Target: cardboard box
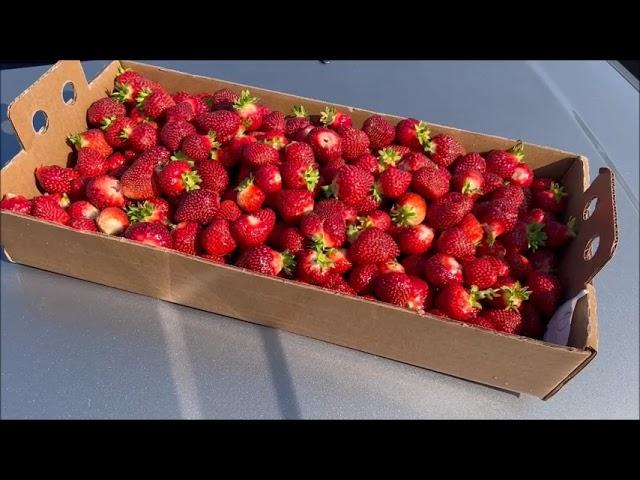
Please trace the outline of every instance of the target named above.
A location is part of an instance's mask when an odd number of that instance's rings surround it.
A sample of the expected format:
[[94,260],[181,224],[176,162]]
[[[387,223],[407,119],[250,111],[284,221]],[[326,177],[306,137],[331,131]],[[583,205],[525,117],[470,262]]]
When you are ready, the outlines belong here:
[[[549,398],[578,373],[596,356],[598,345],[596,294],[590,281],[612,256],[617,242],[617,233],[613,177],[609,169],[602,169],[591,186],[586,157],[548,147],[526,144],[527,159],[537,174],[559,178],[570,193],[568,214],[577,217],[579,231],[561,264],[560,274],[569,299],[586,287],[587,295],[579,300],[573,314],[568,346],[560,346],[532,339],[485,330],[459,322],[445,320],[279,278],[268,277],[164,249],[147,246],[121,238],[83,232],[6,211],[1,212],[1,242],[12,261],[259,324],[278,328],[513,392]],[[23,148],[1,171],[1,194],[9,192],[31,196],[38,194],[33,173],[40,164],[65,165],[72,151],[65,141],[67,133],[86,130],[86,108],[111,89],[120,63],[156,80],[171,92],[182,90],[194,93],[228,87],[237,91],[246,87],[272,108],[288,112],[293,105],[303,103],[313,113],[330,103],[136,63],[113,61],[88,85],[79,61],[60,61],[9,105],[8,114]],[[453,134],[469,152],[511,148],[514,140],[430,124],[432,132]],[[34,132],[32,117],[42,109],[49,119],[46,131]],[[373,112],[337,105],[350,113],[358,127]],[[61,90],[71,81],[77,94],[72,104],[64,103]],[[588,217],[586,206],[594,198],[598,199],[595,211]],[[599,245],[590,256],[593,237],[599,237]],[[402,118],[384,114],[394,124]]]

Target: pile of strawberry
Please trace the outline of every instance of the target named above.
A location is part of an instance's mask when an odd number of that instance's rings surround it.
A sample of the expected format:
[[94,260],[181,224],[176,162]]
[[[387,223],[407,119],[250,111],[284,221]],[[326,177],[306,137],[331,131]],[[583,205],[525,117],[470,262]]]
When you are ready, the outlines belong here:
[[133,71],[121,71],[111,96],[95,101],[86,112],[89,130],[69,137],[76,150],[74,167],[40,166],[34,173],[44,194],[31,199],[9,194],[3,198],[0,207],[83,230],[113,235],[274,276],[282,276],[348,294],[471,323],[481,327],[539,338],[564,295],[554,271],[564,248],[574,235],[573,222],[561,223],[567,200],[563,187],[550,178],[536,178],[525,162],[521,142],[508,151],[466,152],[454,137],[443,134],[432,135],[424,122],[410,118],[393,125],[381,116],[373,115],[358,130],[349,115],[327,106],[319,115],[308,115],[303,106],[294,107],[290,115],[270,110],[247,91],[237,93],[227,89],[197,95],[181,92],[170,94],[162,86]]

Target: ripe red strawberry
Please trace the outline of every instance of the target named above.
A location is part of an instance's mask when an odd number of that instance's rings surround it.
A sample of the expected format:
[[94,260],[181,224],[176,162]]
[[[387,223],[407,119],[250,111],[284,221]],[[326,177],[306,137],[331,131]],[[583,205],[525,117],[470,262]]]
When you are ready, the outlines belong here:
[[491,245],[497,237],[512,230],[515,226],[517,222],[517,213],[513,211],[513,205],[509,204],[507,200],[496,200],[488,202],[483,206],[478,205],[475,213],[479,221],[484,224],[485,231],[488,244]]
[[520,253],[512,252],[508,252],[505,256],[504,260],[508,263],[510,274],[516,279],[524,279],[527,275],[533,271],[531,264],[528,258]]
[[242,212],[236,203],[232,200],[223,200],[220,204],[220,206],[216,214],[215,218],[225,219],[232,222],[239,218],[242,214]]
[[519,309],[523,322],[521,333],[521,335],[537,339],[542,339],[546,330],[546,323],[531,302],[524,302]]
[[378,263],[378,268],[380,276],[381,275],[392,272],[397,272],[406,273],[403,266],[395,260],[390,260],[390,261]]
[[361,295],[369,292],[373,289],[374,282],[378,275],[379,271],[377,264],[373,263],[355,266],[352,270],[349,276],[349,285],[353,288],[356,293]]
[[424,278],[425,263],[427,259],[425,255],[408,255],[402,260],[401,264],[405,271],[408,275],[417,277]]
[[478,314],[482,308],[480,300],[484,298],[485,292],[473,287],[469,290],[464,288],[461,284],[454,282],[448,282],[440,291],[436,298],[435,306],[449,317],[461,321],[472,321]]
[[323,164],[319,167],[319,171],[320,177],[319,182],[323,188],[327,193],[331,193],[326,187],[330,186],[337,174],[339,170],[343,168],[347,164],[343,158],[338,158],[329,161]]
[[112,154],[106,159],[107,169],[107,173],[115,178],[119,178],[129,166],[129,162],[123,153],[117,151]]
[[200,178],[201,180],[200,187],[204,189],[212,190],[222,195],[229,185],[229,176],[226,170],[218,161],[209,160],[205,160],[195,163],[195,170]]
[[[263,134],[263,136],[260,140],[261,142],[266,144],[278,151],[282,151],[289,142],[283,131],[271,130]],[[251,133],[257,133],[256,131]]]
[[449,192],[432,203],[429,208],[427,220],[432,227],[443,230],[454,226],[460,223],[465,216],[470,212],[473,207],[473,200],[467,196],[457,192]]
[[370,147],[375,150],[384,148],[391,144],[395,137],[395,127],[380,115],[372,115],[364,121],[362,129],[370,139]]
[[311,145],[315,156],[319,161],[325,163],[331,160],[341,157],[343,149],[342,148],[342,138],[334,131],[325,127],[316,127],[309,131],[307,138],[307,142]]
[[486,161],[479,153],[473,152],[462,156],[455,162],[453,171],[454,175],[462,173],[469,170],[475,170],[479,172],[483,175],[486,173]]
[[154,147],[142,153],[122,175],[120,179],[123,193],[127,198],[135,200],[142,200],[159,196],[160,190],[157,181],[156,169],[166,165],[170,160],[170,153],[165,147]]
[[298,190],[306,189],[312,193],[315,189],[319,180],[319,172],[316,164],[314,160],[309,160],[302,157],[294,157],[284,162],[281,166],[280,171],[284,188]]
[[411,173],[399,169],[395,167],[391,167],[386,169],[380,176],[379,179],[380,191],[385,197],[393,199],[397,198],[407,191],[412,181],[412,177]]
[[535,271],[527,277],[526,283],[531,292],[530,299],[536,308],[545,316],[550,317],[554,314],[563,296],[563,289],[557,277],[551,274]]
[[482,226],[475,216],[471,213],[467,213],[463,218],[458,225],[465,233],[471,242],[475,245],[479,245],[482,241],[484,237],[484,230]]
[[204,259],[213,263],[222,264],[226,264],[227,262],[226,258],[224,257],[206,254],[202,254],[198,256]]
[[559,214],[563,213],[567,205],[567,194],[562,186],[558,183],[552,182],[548,189],[535,192],[533,196],[533,201],[535,206],[548,212],[555,214]]
[[283,272],[288,275],[291,275],[295,266],[294,256],[289,252],[285,251],[281,253],[274,250],[266,246],[262,245],[251,248],[242,253],[235,264],[236,266],[257,272],[265,275],[276,276]]
[[327,106],[320,114],[320,123],[325,126],[331,128],[335,130],[342,128],[346,128],[351,127],[352,123],[351,117],[347,114],[342,112],[338,112],[335,107],[331,107]]
[[506,204],[509,205],[512,210],[516,210],[519,215],[524,215],[529,209],[529,202],[525,190],[520,187],[513,185],[504,185],[491,194],[491,200],[507,200]]
[[524,157],[522,142],[518,141],[510,150],[494,150],[489,153],[486,158],[487,171],[498,175],[505,180],[510,180],[514,173],[515,169]]
[[416,171],[413,175],[411,184],[411,188],[416,192],[430,200],[437,200],[443,197],[450,190],[450,176],[446,170],[430,166],[426,166]]
[[253,167],[257,167],[270,164],[274,165],[280,163],[280,157],[278,151],[269,145],[262,143],[251,143],[244,146],[241,159],[247,165]]
[[408,147],[401,145],[396,144],[392,144],[387,147],[388,148],[392,150],[398,155],[400,155],[401,158],[410,153],[412,153],[411,151]]
[[467,170],[453,175],[451,179],[451,190],[467,195],[474,199],[483,194],[484,178],[482,174],[477,170],[467,169]]
[[265,131],[269,131],[273,130],[278,131],[284,131],[286,123],[284,113],[279,111],[273,111],[263,117],[262,122],[262,127]]
[[433,243],[434,233],[433,229],[423,224],[413,226],[401,229],[397,239],[401,253],[406,254],[421,254],[428,251]]
[[237,248],[237,244],[231,233],[230,224],[227,220],[215,219],[202,231],[201,240],[201,244],[204,251],[209,254],[222,256],[230,254]]
[[32,206],[32,201],[23,196],[9,193],[5,194],[0,202],[0,210],[7,210],[26,215],[30,214]]
[[385,211],[379,210],[374,210],[374,211],[365,215],[358,217],[348,226],[347,233],[350,244],[354,241],[363,230],[374,227],[389,233],[393,225],[391,218]]
[[504,258],[498,257],[491,255],[486,255],[481,257],[490,261],[494,267],[499,281],[503,277],[508,277],[511,273],[510,266]]
[[545,245],[547,241],[547,234],[543,231],[544,225],[540,223],[526,223],[519,221],[512,230],[501,237],[502,243],[508,252],[523,253],[528,250],[535,251],[540,247]]
[[538,223],[545,224],[549,220],[553,218],[553,216],[547,212],[541,209],[537,208],[533,208],[525,213],[521,218],[521,221],[527,223]]
[[[286,224],[278,223],[272,232],[273,239],[271,241],[272,245],[279,250],[287,250],[293,254],[296,255],[300,253],[304,250],[305,242],[305,238],[301,233],[298,228],[284,225]],[[274,235],[277,228],[278,232]]]
[[164,224],[168,223],[170,206],[168,202],[161,198],[152,198],[142,202],[134,203],[130,203],[126,208],[127,214],[131,223],[144,222],[160,223]]
[[536,251],[529,256],[529,260],[534,271],[539,271],[545,273],[554,273],[558,264],[558,258],[554,251],[547,249],[542,248]]
[[54,195],[42,195],[33,198],[31,205],[31,215],[37,218],[65,225],[68,224],[71,218],[67,212],[60,205],[58,198]]
[[117,100],[130,105],[135,103],[138,96],[143,88],[152,86],[152,82],[147,79],[141,74],[137,72],[126,69],[121,71],[119,75],[114,80],[114,91],[111,95]]
[[411,192],[407,192],[399,197],[390,212],[392,220],[396,225],[403,226],[412,226],[417,225],[423,222],[427,213],[427,208],[426,203],[421,196]]
[[375,176],[379,175],[380,171],[379,170],[378,158],[368,152],[363,155],[359,156],[356,160],[351,163],[354,166],[358,167],[367,172]]
[[372,175],[365,171],[353,165],[344,165],[337,173],[333,180],[331,188],[337,198],[342,201],[345,205],[352,206],[356,206],[365,199],[373,185],[374,179]]
[[[185,138],[196,134],[196,128],[190,123],[183,120],[177,120],[175,121],[165,123],[160,132],[159,136],[160,142],[170,150],[175,151],[179,149]],[[185,154],[190,155],[186,151]]]
[[195,255],[199,254],[200,248],[199,241],[202,228],[198,223],[192,222],[180,222],[172,229],[171,236],[172,234],[173,248],[176,250],[186,254]]
[[352,244],[349,250],[349,256],[352,262],[356,265],[384,262],[392,260],[399,255],[399,247],[391,236],[383,231],[375,227],[364,230]]
[[325,285],[329,279],[334,267],[333,262],[324,253],[313,250],[306,250],[298,255],[297,261],[296,278],[305,282],[317,285]]
[[176,105],[183,103],[190,105],[192,109],[195,114],[199,114],[205,112],[209,110],[209,106],[203,97],[193,95],[183,91],[173,93],[172,97]]
[[338,129],[338,132],[342,140],[342,155],[345,160],[350,161],[354,161],[363,155],[368,153],[370,143],[369,138],[363,131],[349,126]]
[[231,223],[231,232],[239,247],[246,248],[260,245],[265,243],[274,227],[276,219],[275,213],[270,209],[262,209],[252,214],[244,214]]
[[368,214],[380,208],[382,197],[378,184],[374,184],[366,196],[355,207],[357,211],[358,215],[363,215]]
[[140,222],[131,225],[126,229],[123,236],[128,239],[148,245],[168,248],[172,248],[173,244],[173,239],[167,227],[158,223]]
[[197,189],[183,194],[174,215],[176,222],[184,222],[189,221],[199,223],[203,225],[210,223],[214,219],[220,204],[220,199],[219,194],[211,190]]
[[99,209],[104,209],[108,207],[123,207],[125,203],[123,192],[123,188],[120,181],[107,175],[100,175],[89,180],[86,186],[86,196],[89,201]]
[[541,191],[548,190],[550,189],[552,184],[555,182],[552,178],[544,177],[539,177],[534,179],[530,187],[531,191],[534,193]]
[[71,189],[71,181],[79,175],[70,168],[66,168],[55,165],[44,165],[35,169],[35,176],[42,190],[48,193],[69,193]]
[[486,289],[493,286],[497,282],[498,276],[492,261],[484,257],[473,259],[465,263],[463,269],[464,273],[465,285],[471,287],[474,285],[480,289]]
[[201,179],[195,170],[194,171],[189,163],[185,161],[171,161],[161,170],[158,176],[158,183],[162,192],[169,197],[176,198],[185,192],[189,192],[200,188]]
[[167,109],[175,105],[175,102],[171,96],[161,88],[156,88],[152,90],[148,88],[143,88],[136,99],[137,104],[137,108],[141,110],[145,115],[153,120],[161,119]]
[[354,209],[345,205],[344,203],[337,199],[326,199],[318,202],[314,208],[314,212],[323,218],[327,218],[335,214],[342,217],[345,222],[352,222],[356,220],[356,213]]
[[341,275],[334,271],[328,275],[326,283],[322,287],[341,293],[351,295],[357,295],[353,289],[346,281]]
[[236,93],[229,89],[224,88],[214,92],[211,98],[212,102],[211,108],[214,110],[228,110],[233,109],[233,104],[237,101],[239,97]]
[[476,249],[475,245],[471,242],[464,232],[460,227],[452,227],[443,231],[437,241],[437,247],[440,252],[454,257],[459,260],[468,260],[474,256]]
[[410,152],[404,155],[403,155],[400,161],[397,165],[400,169],[413,173],[425,167],[431,167],[435,168],[438,166],[430,160],[427,156],[422,153],[418,152]]
[[301,142],[291,142],[285,146],[284,152],[285,160],[286,161],[290,162],[294,161],[302,163],[305,162],[311,164],[315,164],[315,158],[313,150],[309,144]]
[[258,104],[259,99],[256,97],[252,97],[250,91],[246,90],[242,90],[240,95],[234,103],[233,107],[240,117],[243,125],[247,131],[252,131],[257,130],[261,127],[264,111]]
[[347,250],[343,248],[330,248],[326,253],[327,257],[333,262],[333,269],[335,273],[341,276],[350,271],[353,266],[347,255]]
[[72,228],[79,230],[85,231],[98,232],[98,229],[96,223],[93,219],[81,218],[71,218],[68,225]]
[[267,194],[275,193],[282,190],[282,177],[278,166],[268,164],[260,167],[255,171],[255,183],[261,190]]
[[126,115],[126,109],[124,105],[113,98],[109,97],[104,97],[92,103],[87,110],[87,122],[90,127],[103,127],[105,128],[118,117],[122,117]]
[[265,193],[258,187],[255,184],[254,177],[250,176],[242,181],[236,188],[237,193],[236,198],[236,203],[244,211],[249,213],[254,212],[260,209],[266,197]]
[[499,240],[494,240],[492,244],[489,244],[489,239],[485,236],[482,240],[477,246],[476,254],[479,256],[483,256],[487,255],[494,256],[501,258],[506,255],[506,249]]
[[78,218],[95,219],[99,213],[99,210],[93,205],[89,202],[85,200],[80,200],[72,203],[67,208],[67,212],[71,218]]
[[482,312],[481,317],[492,324],[495,330],[513,334],[519,334],[522,332],[523,322],[521,315],[517,310],[489,309]]
[[509,179],[510,184],[524,188],[528,188],[532,183],[534,179],[534,174],[532,168],[528,165],[524,163],[519,163],[515,168],[513,173]]
[[90,177],[82,177],[78,176],[70,181],[70,190],[68,194],[69,199],[73,201],[85,199],[86,197],[86,185],[90,179]]
[[82,148],[77,151],[77,159],[75,168],[79,175],[83,177],[92,177],[106,174],[109,169],[106,158],[102,156],[99,152],[90,148]]
[[286,223],[295,224],[306,214],[312,211],[314,206],[314,198],[311,192],[303,190],[283,190],[277,194],[277,209],[282,218]]
[[144,122],[151,123],[152,121],[141,112],[142,111],[135,107],[131,108],[131,109],[129,113],[129,117],[134,123],[135,124],[143,123]]
[[486,195],[490,194],[504,185],[504,182],[501,176],[491,172],[485,172],[483,175],[484,182],[483,189],[483,193]]
[[153,127],[150,123],[143,122],[136,124],[129,135],[126,130],[122,131],[121,136],[127,140],[127,146],[137,152],[143,152],[156,146],[158,142],[158,134],[157,129]]
[[223,144],[230,142],[235,137],[239,130],[241,125],[241,119],[239,115],[233,111],[223,110],[218,110],[211,112],[204,112],[197,116],[195,121],[197,126],[202,133],[214,132],[216,136],[216,139]]
[[425,302],[429,294],[429,287],[425,282],[415,277],[411,277],[404,273],[398,272],[391,272],[386,274],[378,276],[374,283],[374,289],[377,298],[382,301],[413,310],[423,310],[425,306]]
[[300,224],[300,233],[310,241],[312,247],[318,250],[323,250],[336,247],[341,247],[346,240],[345,224],[343,219],[337,215],[327,218],[323,218],[314,213],[310,213],[302,218]]
[[429,153],[432,160],[434,162],[441,167],[446,168],[453,164],[460,156],[465,154],[463,147],[459,143],[459,142],[449,135],[443,134],[438,134],[431,138],[427,143],[424,148]]
[[424,263],[423,275],[430,284],[438,288],[442,288],[446,285],[451,282],[463,284],[463,271],[462,267],[454,257],[439,252],[426,259]]
[[[164,111],[164,116],[166,124],[177,122],[190,122],[195,119],[196,114],[194,107],[189,101],[176,101],[175,95],[174,98],[175,104]],[[209,109],[205,109],[197,113],[201,113]]]
[[430,133],[426,123],[413,118],[409,118],[400,121],[396,126],[395,131],[395,137],[397,142],[413,150],[421,151],[428,142]]
[[530,298],[531,291],[526,287],[521,286],[520,282],[516,281],[511,278],[507,277],[498,280],[498,288],[488,290],[486,297],[488,299],[488,303],[495,308],[516,310],[522,305],[522,303]]

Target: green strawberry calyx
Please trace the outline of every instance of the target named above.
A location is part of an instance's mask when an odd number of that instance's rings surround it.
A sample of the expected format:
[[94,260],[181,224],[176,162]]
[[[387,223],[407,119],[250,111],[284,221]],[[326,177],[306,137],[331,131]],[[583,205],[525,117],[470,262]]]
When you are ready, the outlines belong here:
[[148,218],[152,216],[155,210],[155,206],[152,202],[144,201],[133,204],[126,208],[126,212],[128,216],[131,223],[134,223],[146,221]]
[[67,136],[68,141],[72,144],[77,148],[81,148],[85,146],[86,144],[81,134],[71,134]]
[[106,130],[116,119],[116,117],[115,116],[111,116],[109,117],[104,117],[101,122],[100,127],[102,130]]
[[233,106],[235,110],[240,110],[250,105],[256,104],[260,98],[251,96],[250,90],[242,90],[240,95],[236,101],[234,102]]
[[516,141],[518,142],[508,151],[511,153],[517,158],[519,162],[522,162],[524,158],[524,149],[523,142],[520,140]]
[[531,292],[527,287],[522,287],[520,283],[517,281],[511,286],[506,285],[501,287],[503,300],[505,305],[505,310],[517,310],[524,300],[528,300]]
[[282,267],[282,271],[284,271],[287,276],[292,276],[295,269],[296,264],[295,257],[292,253],[286,250],[281,253]]
[[335,107],[333,107],[327,106],[320,114],[320,122],[324,125],[330,125],[335,120],[336,114],[337,112]]
[[395,166],[401,160],[401,156],[393,147],[387,147],[378,151],[378,162],[380,167],[380,171],[383,171],[390,166]]
[[378,182],[375,182],[372,186],[370,192],[371,197],[373,198],[375,202],[381,202],[382,198],[382,191],[380,186]]
[[323,271],[333,268],[334,264],[334,263],[325,253],[321,252],[316,252],[316,257],[314,261],[314,263],[320,267]]
[[211,152],[210,154],[213,159],[213,152],[221,148],[221,143],[217,141],[216,137],[216,133],[214,131],[210,131],[207,133],[207,137],[208,137],[211,144]]
[[568,195],[560,184],[556,182],[552,182],[549,191],[554,195],[554,199],[558,202],[560,202],[562,198]]
[[426,122],[420,120],[415,126],[416,136],[421,146],[425,147],[430,141],[430,131]]
[[114,85],[114,89],[112,93],[111,92],[111,97],[122,103],[128,100],[132,100],[133,89],[130,85],[117,82]]
[[195,162],[194,161],[194,160],[189,157],[181,151],[176,151],[170,158],[171,161],[185,161],[190,164],[189,165],[193,166]]
[[236,188],[235,190],[239,192],[243,191],[254,183],[254,176],[250,175],[244,179]]
[[544,224],[535,222],[527,225],[527,230],[528,248],[534,251],[546,244],[547,235],[544,231]]
[[302,105],[297,105],[293,107],[292,106],[291,115],[294,117],[307,118],[308,114],[304,106]]
[[481,194],[481,191],[473,181],[469,179],[466,179],[464,183],[462,188],[461,193],[468,195]]
[[196,171],[190,170],[191,171],[184,172],[181,177],[184,185],[185,190],[189,192],[190,191],[196,190],[200,188],[199,184],[202,182],[201,178]]
[[150,88],[146,87],[141,90],[136,98],[136,104],[138,108],[142,107],[144,104],[147,98],[152,94],[152,90]]
[[487,298],[489,298],[489,290],[480,290],[476,285],[472,285],[469,291],[469,302],[470,306],[474,308],[481,309],[482,307],[480,300]]
[[394,223],[401,226],[408,226],[412,225],[412,221],[416,214],[415,210],[412,206],[408,205],[399,206],[395,205],[391,211],[391,217]]
[[308,191],[312,193],[315,189],[320,177],[318,169],[317,169],[312,166],[310,166],[304,171],[303,176],[304,182]]

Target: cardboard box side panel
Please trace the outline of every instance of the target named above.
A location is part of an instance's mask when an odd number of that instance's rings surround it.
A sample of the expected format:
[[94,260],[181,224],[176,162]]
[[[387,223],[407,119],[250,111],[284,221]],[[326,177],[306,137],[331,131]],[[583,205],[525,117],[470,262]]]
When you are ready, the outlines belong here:
[[[529,339],[490,332],[459,323],[415,314],[406,310],[275,278],[266,277],[117,238],[85,233],[3,211],[1,226],[3,243],[15,261],[40,268],[260,324],[278,328],[500,388],[542,397],[546,395],[583,362],[589,353],[565,347],[554,346]],[[52,256],[48,253],[51,245],[62,246],[60,255]]]

